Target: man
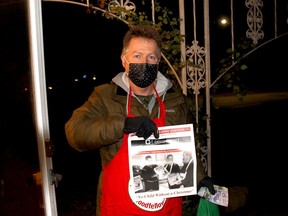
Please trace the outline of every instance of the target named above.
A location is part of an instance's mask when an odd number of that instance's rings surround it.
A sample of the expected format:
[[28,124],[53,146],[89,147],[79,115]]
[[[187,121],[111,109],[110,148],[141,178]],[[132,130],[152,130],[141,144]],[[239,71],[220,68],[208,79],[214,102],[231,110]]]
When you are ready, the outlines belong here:
[[181,168],[180,173],[181,179],[182,177],[181,183],[181,187],[189,187],[193,186],[193,176],[194,166],[193,162],[192,153],[188,151],[184,151],[183,154],[183,159],[182,157],[183,162],[183,166]]
[[159,181],[158,176],[154,170],[157,166],[154,162],[153,164],[153,160],[151,155],[147,155],[145,158],[146,164],[142,169],[141,172],[141,176],[144,182],[145,191],[148,191],[159,190]]
[[[158,129],[159,126],[184,124],[185,123],[192,123],[186,96],[171,85],[173,84],[158,71],[158,66],[161,56],[161,37],[153,26],[144,25],[140,25],[131,28],[126,34],[123,40],[123,47],[121,55],[121,59],[125,72],[121,72],[113,78],[111,83],[98,86],[94,90],[88,99],[84,104],[74,111],[71,117],[65,125],[65,130],[68,142],[74,148],[80,151],[92,150],[93,149],[100,148],[101,161],[103,169],[100,173],[97,196],[97,216],[116,215],[165,215],[182,216],[182,201],[181,197],[158,200],[149,199],[142,202],[137,202],[133,196],[129,193],[130,185],[129,167],[128,156],[128,133],[134,133],[139,137],[146,139],[153,134],[155,138],[159,138]],[[199,166],[198,179],[200,180],[206,175],[203,171],[203,167]],[[213,186],[210,180],[209,185],[213,190]]]
[[168,154],[166,158],[167,163],[164,165],[166,166],[164,166],[169,173],[178,173],[180,172],[180,168],[178,164],[176,163],[174,163],[174,158],[172,154]]
[[168,177],[168,187],[171,189],[175,188],[179,188],[180,185],[178,183],[178,177],[180,172],[180,168],[178,164],[176,163],[174,163],[174,159],[172,154],[168,154],[166,158],[167,163],[166,163],[164,167],[165,167],[169,174]]

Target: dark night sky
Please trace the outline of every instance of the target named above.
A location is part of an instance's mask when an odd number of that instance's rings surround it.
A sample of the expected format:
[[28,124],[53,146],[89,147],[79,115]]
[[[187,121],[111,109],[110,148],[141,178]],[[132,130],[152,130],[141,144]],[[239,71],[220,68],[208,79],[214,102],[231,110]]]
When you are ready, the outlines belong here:
[[[76,78],[84,82],[90,94],[93,86],[110,81],[112,77],[122,70],[120,59],[122,37],[127,29],[125,25],[119,22],[108,20],[100,15],[97,16],[86,13],[86,9],[75,5],[59,4],[59,8],[57,3],[44,2],[43,7],[43,25],[46,72],[49,81],[53,85],[58,82],[57,88],[63,86],[63,83],[72,84]],[[94,75],[96,75],[96,81],[91,81]],[[83,79],[84,74],[87,78]]]

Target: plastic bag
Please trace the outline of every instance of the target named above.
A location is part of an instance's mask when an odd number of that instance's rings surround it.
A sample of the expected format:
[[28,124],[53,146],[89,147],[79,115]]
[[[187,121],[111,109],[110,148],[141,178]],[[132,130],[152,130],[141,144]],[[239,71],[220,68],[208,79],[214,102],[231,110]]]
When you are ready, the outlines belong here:
[[200,198],[198,207],[197,212],[197,216],[220,216],[219,212],[218,205],[215,204],[203,198]]

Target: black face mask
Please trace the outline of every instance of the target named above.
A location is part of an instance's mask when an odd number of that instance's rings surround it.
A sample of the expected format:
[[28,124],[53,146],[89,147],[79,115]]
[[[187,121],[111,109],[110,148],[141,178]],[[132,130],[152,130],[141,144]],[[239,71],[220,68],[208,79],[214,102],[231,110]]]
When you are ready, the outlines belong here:
[[129,72],[128,76],[133,83],[137,86],[141,88],[143,88],[147,87],[153,83],[156,80],[157,76],[158,68],[158,64],[139,63],[130,63],[129,66]]

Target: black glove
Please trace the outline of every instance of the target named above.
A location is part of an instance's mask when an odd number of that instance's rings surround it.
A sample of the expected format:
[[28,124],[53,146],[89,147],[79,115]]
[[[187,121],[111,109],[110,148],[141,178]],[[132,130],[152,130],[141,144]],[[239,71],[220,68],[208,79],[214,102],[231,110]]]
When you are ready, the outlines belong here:
[[154,133],[154,137],[159,139],[159,135],[157,126],[150,118],[146,117],[127,117],[125,121],[124,128],[124,132],[125,134],[134,133],[139,137],[143,137],[145,140]]
[[209,191],[213,196],[216,192],[214,188],[212,178],[208,176],[204,177],[199,183],[198,186],[198,190],[202,187],[207,187]]

